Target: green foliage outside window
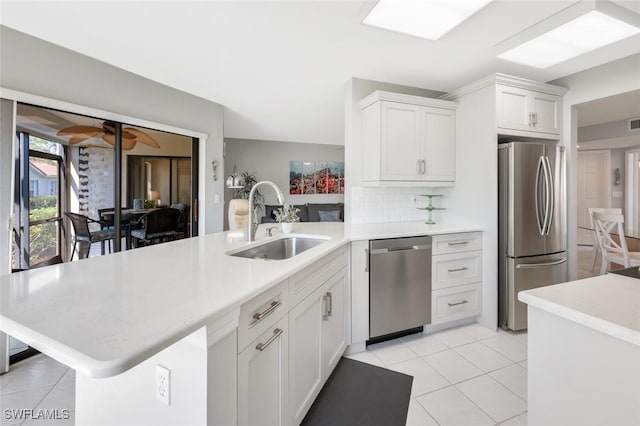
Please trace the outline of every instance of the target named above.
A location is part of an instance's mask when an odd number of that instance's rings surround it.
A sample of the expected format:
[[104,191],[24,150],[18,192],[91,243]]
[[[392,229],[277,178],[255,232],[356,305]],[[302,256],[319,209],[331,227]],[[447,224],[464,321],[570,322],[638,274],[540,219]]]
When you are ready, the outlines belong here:
[[[31,225],[29,229],[30,253],[30,264],[33,265],[57,255],[58,244],[57,243],[57,234],[58,222],[50,222],[37,225]],[[31,222],[44,219],[53,218],[58,216],[57,202],[57,197],[53,196],[42,196],[38,197],[30,197],[29,221]]]

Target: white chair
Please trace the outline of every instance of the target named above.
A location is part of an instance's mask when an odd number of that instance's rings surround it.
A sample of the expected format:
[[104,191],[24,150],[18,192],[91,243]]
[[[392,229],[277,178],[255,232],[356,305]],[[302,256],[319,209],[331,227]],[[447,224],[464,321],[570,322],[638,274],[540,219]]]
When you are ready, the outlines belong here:
[[593,213],[616,214],[622,214],[622,208],[588,208],[588,212],[590,221],[590,228],[592,229],[594,242],[593,241],[592,264],[591,271],[594,272],[595,270],[597,257],[601,252],[596,233],[595,229],[594,218]]
[[[593,214],[595,227],[596,237],[600,247],[602,259],[600,274],[605,274],[609,262],[621,265],[625,267],[640,266],[640,252],[629,252],[626,243],[623,226],[625,217],[621,214],[596,213]],[[612,231],[618,235],[619,242],[613,239],[611,235]]]

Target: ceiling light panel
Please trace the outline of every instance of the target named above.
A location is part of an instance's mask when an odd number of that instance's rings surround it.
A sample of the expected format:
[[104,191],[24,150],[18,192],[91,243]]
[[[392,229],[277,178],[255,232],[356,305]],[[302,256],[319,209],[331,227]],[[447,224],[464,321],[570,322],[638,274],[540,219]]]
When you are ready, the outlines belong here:
[[538,68],[546,68],[585,53],[613,43],[640,33],[640,28],[614,18],[598,11],[594,10],[579,17],[499,55],[499,58]]
[[380,0],[363,21],[364,24],[432,40],[436,40],[451,30],[487,4],[492,0]]

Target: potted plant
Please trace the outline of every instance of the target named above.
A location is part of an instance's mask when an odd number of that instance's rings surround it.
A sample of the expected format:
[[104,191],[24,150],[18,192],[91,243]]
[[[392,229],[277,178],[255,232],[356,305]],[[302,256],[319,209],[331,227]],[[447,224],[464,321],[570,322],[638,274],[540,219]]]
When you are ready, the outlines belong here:
[[[240,180],[242,187],[238,188],[234,188],[233,193],[233,199],[248,199],[252,188],[258,181],[255,175],[246,170],[239,173]],[[264,196],[260,193],[258,189],[254,194],[254,202],[257,207],[262,207],[264,204]]]
[[282,229],[283,233],[289,233],[292,231],[294,222],[299,222],[300,218],[297,213],[301,210],[293,206],[287,205],[285,204],[283,207],[279,208],[274,212],[276,221],[281,224]]

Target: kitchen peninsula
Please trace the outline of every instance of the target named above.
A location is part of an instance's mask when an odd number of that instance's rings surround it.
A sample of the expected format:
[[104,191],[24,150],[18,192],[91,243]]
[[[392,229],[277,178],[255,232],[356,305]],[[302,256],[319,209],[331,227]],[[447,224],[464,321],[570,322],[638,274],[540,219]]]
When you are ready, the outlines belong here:
[[[253,350],[258,339],[266,349],[269,341],[279,340],[269,350],[281,349],[295,345],[293,328],[287,336],[282,331],[300,308],[313,294],[325,295],[327,288],[344,299],[334,301],[332,311],[343,312],[336,330],[328,334],[337,338],[334,348],[339,357],[350,342],[349,317],[350,305],[348,244],[353,240],[402,236],[450,234],[481,231],[475,226],[426,225],[416,221],[412,223],[350,226],[336,223],[314,223],[298,224],[294,235],[327,240],[292,258],[280,261],[268,261],[229,256],[237,251],[267,242],[263,227],[259,228],[256,243],[247,243],[242,232],[225,232],[98,257],[0,277],[0,329],[76,370],[76,424],[144,424],[189,425],[246,423],[246,411],[236,407],[249,403],[239,396],[245,384],[240,373],[244,350]],[[158,368],[170,369],[170,391],[163,403],[156,393]],[[265,305],[281,312],[260,323],[252,320],[256,314],[244,310],[252,305],[266,316]],[[283,424],[292,423],[288,411],[274,413],[284,419]],[[315,395],[301,403],[307,409]],[[331,368],[321,370],[325,381]],[[280,233],[271,239],[283,238]]]
[[530,426],[577,425],[640,425],[640,387],[640,363],[640,279],[614,274],[609,274],[591,278],[540,288],[519,293],[519,299],[528,304],[528,421]]

